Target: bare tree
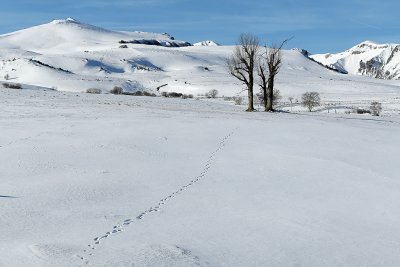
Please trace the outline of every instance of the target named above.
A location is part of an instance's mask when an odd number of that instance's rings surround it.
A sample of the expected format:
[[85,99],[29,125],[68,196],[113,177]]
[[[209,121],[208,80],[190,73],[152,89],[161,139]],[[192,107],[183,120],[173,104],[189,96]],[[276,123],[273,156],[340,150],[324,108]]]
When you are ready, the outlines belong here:
[[260,86],[263,93],[262,94],[264,98],[264,103],[265,111],[273,111],[274,99],[274,84],[276,75],[279,73],[282,62],[282,52],[281,54],[282,47],[291,39],[286,39],[278,45],[273,45],[269,48],[265,47],[266,50],[264,54],[261,56],[259,65],[258,66],[259,86]]
[[228,61],[228,66],[230,74],[245,84],[248,92],[248,107],[246,111],[254,111],[253,97],[254,79],[254,72],[256,68],[259,51],[259,38],[251,34],[241,34],[237,45],[232,56]]
[[306,108],[308,109],[310,113],[314,107],[320,106],[320,97],[318,92],[307,92],[302,95],[302,103],[304,107],[308,107]]
[[370,110],[373,116],[379,116],[382,110],[382,104],[380,102],[374,101],[371,103]]
[[206,92],[206,97],[211,98],[216,98],[218,94],[218,90],[214,89],[210,90],[207,94]]

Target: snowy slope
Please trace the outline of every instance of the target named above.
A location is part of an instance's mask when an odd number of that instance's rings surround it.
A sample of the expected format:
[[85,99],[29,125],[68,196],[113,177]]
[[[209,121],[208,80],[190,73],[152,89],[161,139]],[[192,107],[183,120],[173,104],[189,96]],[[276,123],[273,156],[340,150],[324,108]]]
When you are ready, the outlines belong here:
[[400,214],[398,210],[400,195],[399,167],[396,159],[400,158],[400,118],[371,118],[297,114],[245,113],[243,107],[193,100],[82,94],[35,90],[0,90],[0,162],[0,195],[0,266],[183,266],[400,266]]
[[378,44],[370,41],[366,41],[344,52],[336,54],[321,54],[313,55],[310,57],[323,64],[332,67],[341,71],[345,71],[352,74],[356,74],[383,79],[400,79],[400,44]]
[[205,40],[207,41],[203,41],[196,43],[192,44],[195,46],[219,46],[219,44],[211,40]]
[[[69,19],[55,21],[16,32],[0,36],[0,81],[6,74],[14,82],[56,89],[61,91],[84,92],[90,88],[98,88],[108,93],[114,86],[121,86],[126,91],[144,90],[157,93],[157,88],[161,86],[163,91],[172,91],[189,94],[203,94],[212,89],[217,89],[220,96],[246,95],[242,84],[228,74],[226,61],[233,51],[233,46],[199,46],[179,47],[139,44],[132,41],[155,40],[161,45],[173,42],[184,45],[186,41],[177,41],[168,34],[162,34],[139,32],[121,32],[111,31]],[[277,77],[276,85],[285,99],[290,96],[298,100],[305,91],[319,91],[324,101],[360,103],[365,104],[373,100],[390,103],[395,103],[399,97],[400,85],[398,81],[380,80],[359,76],[345,75],[331,71],[310,60],[299,50],[285,50],[283,54],[283,65],[280,73]]]

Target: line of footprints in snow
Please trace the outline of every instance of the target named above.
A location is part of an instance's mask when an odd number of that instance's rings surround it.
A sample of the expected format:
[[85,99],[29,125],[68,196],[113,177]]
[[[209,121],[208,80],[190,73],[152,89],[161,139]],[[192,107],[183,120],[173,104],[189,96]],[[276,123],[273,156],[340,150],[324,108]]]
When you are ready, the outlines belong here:
[[133,219],[126,219],[121,223],[113,227],[113,230],[107,232],[103,235],[94,238],[91,244],[87,245],[88,249],[84,250],[84,253],[88,255],[87,257],[83,256],[77,256],[86,264],[90,264],[89,258],[94,256],[93,252],[96,248],[101,242],[103,240],[113,235],[124,231],[125,227],[126,227],[138,220],[142,220],[145,216],[151,213],[160,211],[161,207],[176,196],[203,179],[206,175],[215,159],[217,153],[225,146],[225,142],[233,135],[234,130],[227,135],[220,141],[219,146],[214,152],[212,152],[205,165],[201,173],[197,177],[168,196],[160,200],[157,205],[146,210],[141,213]]

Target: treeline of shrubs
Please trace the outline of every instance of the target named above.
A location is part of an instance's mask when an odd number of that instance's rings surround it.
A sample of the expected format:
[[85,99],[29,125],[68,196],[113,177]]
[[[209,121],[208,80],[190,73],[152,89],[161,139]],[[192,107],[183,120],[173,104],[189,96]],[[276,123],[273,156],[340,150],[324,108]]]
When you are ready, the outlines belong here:
[[22,89],[22,85],[17,83],[3,83],[3,87],[5,88],[12,89]]
[[[122,87],[115,86],[112,90],[108,91],[112,94],[117,95],[144,96],[156,97],[157,96],[155,93],[151,93],[146,91],[126,92],[124,92]],[[185,99],[195,97],[191,94],[185,94],[174,92],[163,92],[162,91],[161,96],[166,97],[177,98],[181,98]],[[95,94],[101,94],[103,90],[95,88],[91,88],[86,90],[86,93]]]
[[184,99],[191,98],[195,97],[191,94],[185,94],[174,92],[163,92],[162,91],[161,96],[165,97],[176,98],[182,98]]

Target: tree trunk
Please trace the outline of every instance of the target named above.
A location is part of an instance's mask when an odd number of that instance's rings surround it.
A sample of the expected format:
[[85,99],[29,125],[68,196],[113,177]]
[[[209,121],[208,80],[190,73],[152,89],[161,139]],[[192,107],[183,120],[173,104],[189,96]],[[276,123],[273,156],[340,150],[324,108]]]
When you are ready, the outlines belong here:
[[270,76],[268,82],[267,98],[267,102],[266,106],[265,111],[273,111],[273,96],[274,80],[274,76]]
[[264,109],[266,112],[267,110],[267,103],[268,101],[267,88],[268,87],[264,86],[262,87],[263,93]]
[[249,77],[248,92],[248,109],[245,111],[251,112],[255,110],[254,107],[253,102],[253,94],[254,78],[252,73],[249,73]]
[[250,89],[249,87],[248,92],[248,109],[245,111],[251,112],[255,110],[254,108],[253,101],[253,88]]

